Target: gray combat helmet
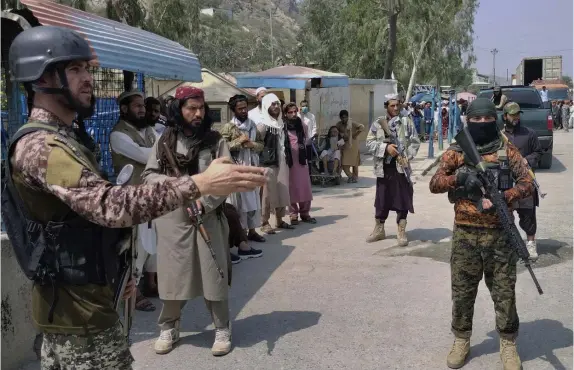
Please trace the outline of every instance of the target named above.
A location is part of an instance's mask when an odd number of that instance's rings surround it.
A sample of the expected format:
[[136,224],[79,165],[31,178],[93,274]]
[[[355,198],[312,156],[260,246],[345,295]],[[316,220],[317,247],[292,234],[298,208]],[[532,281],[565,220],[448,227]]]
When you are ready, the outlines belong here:
[[38,26],[24,31],[17,36],[12,43],[9,50],[9,64],[11,77],[13,81],[22,83],[35,81],[39,79],[47,68],[49,66],[56,63],[74,61],[88,61],[94,59],[88,42],[77,32],[67,28],[52,26]]

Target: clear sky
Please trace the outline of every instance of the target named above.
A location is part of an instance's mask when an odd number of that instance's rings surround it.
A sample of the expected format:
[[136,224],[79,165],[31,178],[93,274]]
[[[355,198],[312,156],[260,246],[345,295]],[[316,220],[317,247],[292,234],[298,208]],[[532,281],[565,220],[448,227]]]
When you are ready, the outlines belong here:
[[474,46],[477,59],[475,66],[481,74],[491,75],[493,59],[490,50],[495,48],[499,51],[496,55],[496,76],[506,77],[507,69],[509,77],[515,71],[522,58],[532,56],[552,56],[563,55],[562,73],[573,77],[573,0],[481,0],[475,19],[474,29],[475,37]]

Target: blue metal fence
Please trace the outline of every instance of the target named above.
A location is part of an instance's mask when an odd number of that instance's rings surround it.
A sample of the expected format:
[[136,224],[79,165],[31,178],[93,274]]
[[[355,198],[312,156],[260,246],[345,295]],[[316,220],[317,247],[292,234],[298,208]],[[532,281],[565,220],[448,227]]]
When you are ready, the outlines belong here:
[[[100,147],[101,155],[100,164],[103,170],[112,181],[115,177],[111,156],[111,151],[109,142],[109,138],[111,131],[119,119],[119,107],[117,103],[117,98],[124,90],[123,71],[102,69],[93,70],[94,78],[94,92],[97,96],[96,103],[95,112],[93,116],[85,121],[86,130],[92,137]],[[18,129],[22,125],[26,122],[27,116],[27,107],[25,95],[18,89],[12,90],[8,97],[10,107],[10,111],[2,111],[2,158],[5,158],[8,140]],[[145,93],[144,76],[138,73],[135,77],[135,88]]]

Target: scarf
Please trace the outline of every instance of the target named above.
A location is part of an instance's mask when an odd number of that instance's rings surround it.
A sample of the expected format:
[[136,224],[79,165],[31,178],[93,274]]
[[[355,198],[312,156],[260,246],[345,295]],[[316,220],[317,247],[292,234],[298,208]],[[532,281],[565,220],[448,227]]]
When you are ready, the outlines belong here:
[[[489,143],[482,145],[477,145],[478,153],[482,156],[488,154],[493,153],[499,150],[504,147],[504,141],[500,138],[498,138],[493,141]],[[458,144],[454,143],[447,150],[453,150],[458,152],[462,152],[462,148]],[[472,164],[466,160],[466,156],[464,156],[464,161],[466,165],[472,166]]]
[[286,160],[287,163],[290,168],[293,166],[292,150],[290,141],[288,131],[295,131],[297,136],[298,148],[298,160],[300,165],[305,166],[307,163],[305,141],[305,135],[303,126],[302,121],[300,117],[296,117],[293,119],[288,121],[285,127],[285,136],[284,141]]
[[[239,121],[236,117],[233,117],[231,122],[242,132],[247,135],[250,141],[254,142],[256,139],[257,130],[256,125],[252,120],[248,118],[243,122]],[[259,166],[259,156],[249,148],[242,148],[237,156],[236,161],[238,164],[250,166]]]
[[172,167],[167,159],[166,149],[163,143],[167,143],[170,151],[175,159],[176,165],[183,175],[194,175],[199,173],[199,153],[206,148],[214,148],[222,136],[216,131],[208,131],[202,134],[199,130],[191,136],[187,137],[190,142],[188,153],[184,155],[177,152],[177,138],[179,133],[183,133],[179,125],[178,126],[166,128],[162,135],[158,144],[157,153],[157,157],[160,164],[160,169],[161,173],[171,176],[175,176],[175,169]]

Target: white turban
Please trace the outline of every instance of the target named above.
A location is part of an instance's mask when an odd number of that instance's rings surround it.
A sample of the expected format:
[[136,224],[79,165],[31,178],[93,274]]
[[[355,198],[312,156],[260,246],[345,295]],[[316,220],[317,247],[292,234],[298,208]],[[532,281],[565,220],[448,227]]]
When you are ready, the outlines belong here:
[[256,95],[260,94],[259,93],[267,91],[268,90],[264,87],[260,87],[256,89]]
[[387,102],[391,100],[399,100],[399,95],[397,94],[392,93],[390,94],[385,95],[385,102]]
[[279,103],[280,112],[282,108],[279,99],[275,94],[271,93],[264,96],[262,100],[262,112],[261,110],[262,123],[265,125],[275,133],[281,132],[284,124],[281,117],[281,112],[279,115],[277,119],[276,119],[269,115],[268,110],[274,102]]

